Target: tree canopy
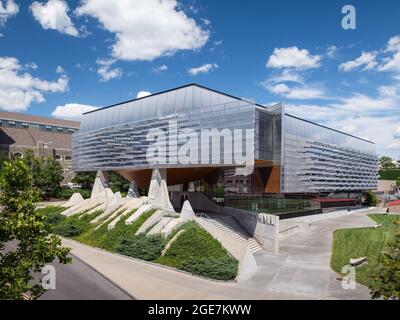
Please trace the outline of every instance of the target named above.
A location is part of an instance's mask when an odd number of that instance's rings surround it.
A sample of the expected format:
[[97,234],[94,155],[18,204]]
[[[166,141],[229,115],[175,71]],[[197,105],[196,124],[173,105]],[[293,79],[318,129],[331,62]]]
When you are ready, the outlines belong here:
[[50,234],[50,227],[44,223],[45,217],[35,210],[35,203],[39,201],[40,191],[34,184],[32,170],[23,159],[15,159],[4,162],[0,175],[0,203],[2,207],[0,214],[0,299],[22,299],[22,294],[29,294],[34,299],[40,296],[45,290],[41,284],[32,277],[33,273],[40,272],[45,265],[52,262],[57,258],[61,264],[70,262],[69,249],[62,247],[60,238]]

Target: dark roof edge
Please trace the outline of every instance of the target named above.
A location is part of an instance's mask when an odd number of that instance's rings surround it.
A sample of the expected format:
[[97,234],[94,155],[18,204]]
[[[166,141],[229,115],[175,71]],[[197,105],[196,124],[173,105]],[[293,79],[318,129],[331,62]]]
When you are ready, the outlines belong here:
[[139,100],[162,94],[181,89],[192,86],[194,86],[214,92],[223,95],[227,96],[234,99],[243,101],[262,107],[264,106],[257,104],[254,102],[248,101],[244,99],[223,92],[195,83],[190,83],[185,85],[184,85],[170,89],[152,94],[148,96],[143,97],[129,100],[104,107],[94,110],[83,113],[84,115],[87,114],[96,112],[102,110],[117,106]]
[[289,114],[285,112],[285,115],[289,116],[296,119],[310,123],[314,125],[328,129],[354,138],[367,142],[373,144],[375,144],[375,142],[359,137],[353,135],[336,129],[323,125],[320,124],[312,121]]

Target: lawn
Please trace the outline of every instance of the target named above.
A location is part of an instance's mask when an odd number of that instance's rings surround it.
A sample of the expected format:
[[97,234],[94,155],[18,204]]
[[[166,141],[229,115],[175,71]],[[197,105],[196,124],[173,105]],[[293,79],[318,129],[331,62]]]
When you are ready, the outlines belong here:
[[390,215],[372,214],[368,216],[378,224],[382,224],[382,227],[377,229],[369,228],[338,229],[334,232],[333,245],[331,264],[332,269],[338,273],[341,273],[342,267],[349,264],[349,258],[367,257],[368,263],[360,266],[356,268],[356,281],[368,287],[373,281],[372,277],[376,275],[378,258],[382,250],[384,250],[386,244],[394,239],[395,234],[400,227],[395,221],[400,220],[400,215]]
[[[97,211],[91,214],[77,215],[66,217],[61,214],[64,208],[56,207],[48,207],[39,211],[46,216],[46,223],[51,225],[53,232],[62,236],[70,238],[89,245],[136,258],[166,265],[190,272],[194,274],[220,280],[231,280],[236,277],[238,269],[238,261],[227,252],[218,241],[194,222],[189,222],[176,229],[167,237],[159,235],[147,236],[143,234],[134,235],[141,226],[156,210],[151,210],[145,213],[133,223],[129,225],[125,224],[126,218],[133,214],[135,210],[130,212],[117,222],[114,228],[109,231],[107,224],[95,223],[93,224],[89,222],[103,212]],[[182,229],[186,229],[166,252],[165,256],[161,257],[161,252],[169,241]]]

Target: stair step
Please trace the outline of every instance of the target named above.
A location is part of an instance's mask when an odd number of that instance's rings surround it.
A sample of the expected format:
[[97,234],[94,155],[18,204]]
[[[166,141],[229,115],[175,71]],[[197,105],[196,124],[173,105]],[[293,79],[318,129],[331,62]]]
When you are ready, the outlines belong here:
[[240,242],[246,244],[251,252],[253,254],[262,250],[261,245],[257,241],[244,231],[242,226],[232,217],[230,218],[226,217],[222,220],[209,217],[204,217],[204,216],[200,218],[212,223],[222,230],[222,231],[231,236]]

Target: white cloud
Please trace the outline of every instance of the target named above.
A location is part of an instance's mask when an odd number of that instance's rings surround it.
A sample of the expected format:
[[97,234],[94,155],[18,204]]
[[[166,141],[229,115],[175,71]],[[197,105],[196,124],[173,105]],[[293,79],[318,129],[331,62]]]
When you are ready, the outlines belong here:
[[389,40],[386,49],[386,51],[391,51],[393,52],[400,51],[400,36],[396,35],[398,36],[395,36],[390,39]]
[[100,81],[102,82],[106,82],[113,79],[120,79],[123,74],[123,73],[122,69],[118,68],[111,68],[111,64],[112,65],[117,61],[114,59],[99,59],[95,62],[100,66],[97,70],[97,72],[100,77]]
[[0,26],[5,24],[8,19],[18,14],[19,10],[19,6],[16,4],[14,0],[0,0]]
[[304,80],[302,76],[298,73],[290,69],[284,69],[281,73],[273,75],[266,81],[269,82],[277,83],[282,82],[293,82],[297,83],[304,84]]
[[385,145],[385,149],[394,150],[400,150],[400,144],[395,142],[390,144],[386,146]]
[[151,93],[147,91],[139,91],[137,94],[136,99],[142,98],[147,96],[151,95]]
[[283,96],[289,99],[309,100],[314,99],[323,99],[325,96],[325,91],[319,88],[309,87],[305,85],[301,86],[297,86],[291,87],[284,83],[280,83],[272,85],[267,82],[262,83],[266,89],[275,94]]
[[326,51],[326,53],[327,57],[331,59],[336,59],[337,57],[337,53],[339,50],[339,48],[338,47],[334,45],[329,45]]
[[398,106],[398,99],[393,97],[380,95],[377,97],[371,97],[364,94],[354,93],[351,97],[347,98],[343,98],[339,99],[340,102],[332,104],[332,106],[343,109],[355,112],[360,112],[364,114],[371,112],[381,112],[389,109],[390,110]]
[[31,10],[34,17],[41,25],[45,29],[51,29],[59,31],[61,33],[67,34],[75,37],[79,37],[79,32],[75,27],[68,15],[69,8],[67,2],[63,0],[49,0],[45,5],[35,0],[30,7]]
[[210,51],[214,51],[217,47],[221,46],[223,42],[223,40],[217,40],[219,41],[214,41],[210,50]]
[[269,68],[292,68],[300,70],[315,68],[320,67],[321,56],[317,55],[311,55],[308,50],[304,49],[300,49],[296,47],[289,47],[287,48],[275,48],[273,54],[269,58],[266,66]]
[[13,57],[0,57],[0,109],[18,112],[26,111],[30,104],[34,102],[39,103],[46,101],[43,95],[46,92],[63,92],[68,90],[68,78],[64,76],[59,77],[56,81],[52,82],[47,81],[34,77],[28,73],[22,73],[20,72],[22,68],[18,60]]
[[98,108],[94,106],[75,103],[69,103],[62,106],[57,106],[55,110],[52,112],[52,116],[56,118],[70,120],[78,120],[78,121],[82,118],[82,114],[86,112],[92,111],[97,109]]
[[339,70],[346,72],[347,72],[363,67],[362,70],[370,70],[377,66],[377,64],[378,64],[376,60],[377,54],[374,52],[365,52],[363,51],[360,57],[357,58],[357,59],[345,62],[339,65]]
[[164,64],[158,67],[154,67],[153,70],[152,68],[153,72],[158,73],[168,70],[168,66]]
[[314,104],[285,104],[286,111],[290,114],[292,114],[301,118],[307,119],[315,121],[320,121],[326,119],[336,119],[343,116],[347,114],[342,111],[336,109],[329,106],[322,106]]
[[25,67],[28,68],[35,70],[38,68],[37,64],[33,62],[25,64]]
[[189,74],[194,76],[200,73],[204,73],[203,74],[207,73],[211,71],[214,71],[217,67],[218,69],[218,65],[214,63],[215,64],[211,64],[207,63],[209,64],[204,64],[198,67],[195,67],[188,69],[188,72]]
[[400,72],[400,52],[397,52],[390,58],[386,60],[386,63],[379,67],[379,71],[399,72]]
[[97,19],[106,30],[115,34],[116,41],[112,46],[112,55],[116,58],[123,60],[146,60],[150,61],[161,56],[170,55],[174,54],[177,50],[194,50],[203,47],[209,37],[209,32],[202,29],[197,25],[195,20],[189,17],[180,9],[176,0],[117,0],[113,1],[105,0],[82,0],[81,4],[75,11],[78,16],[87,15],[91,16]]
[[59,65],[56,67],[56,73],[59,74],[63,74],[65,71],[63,67]]

